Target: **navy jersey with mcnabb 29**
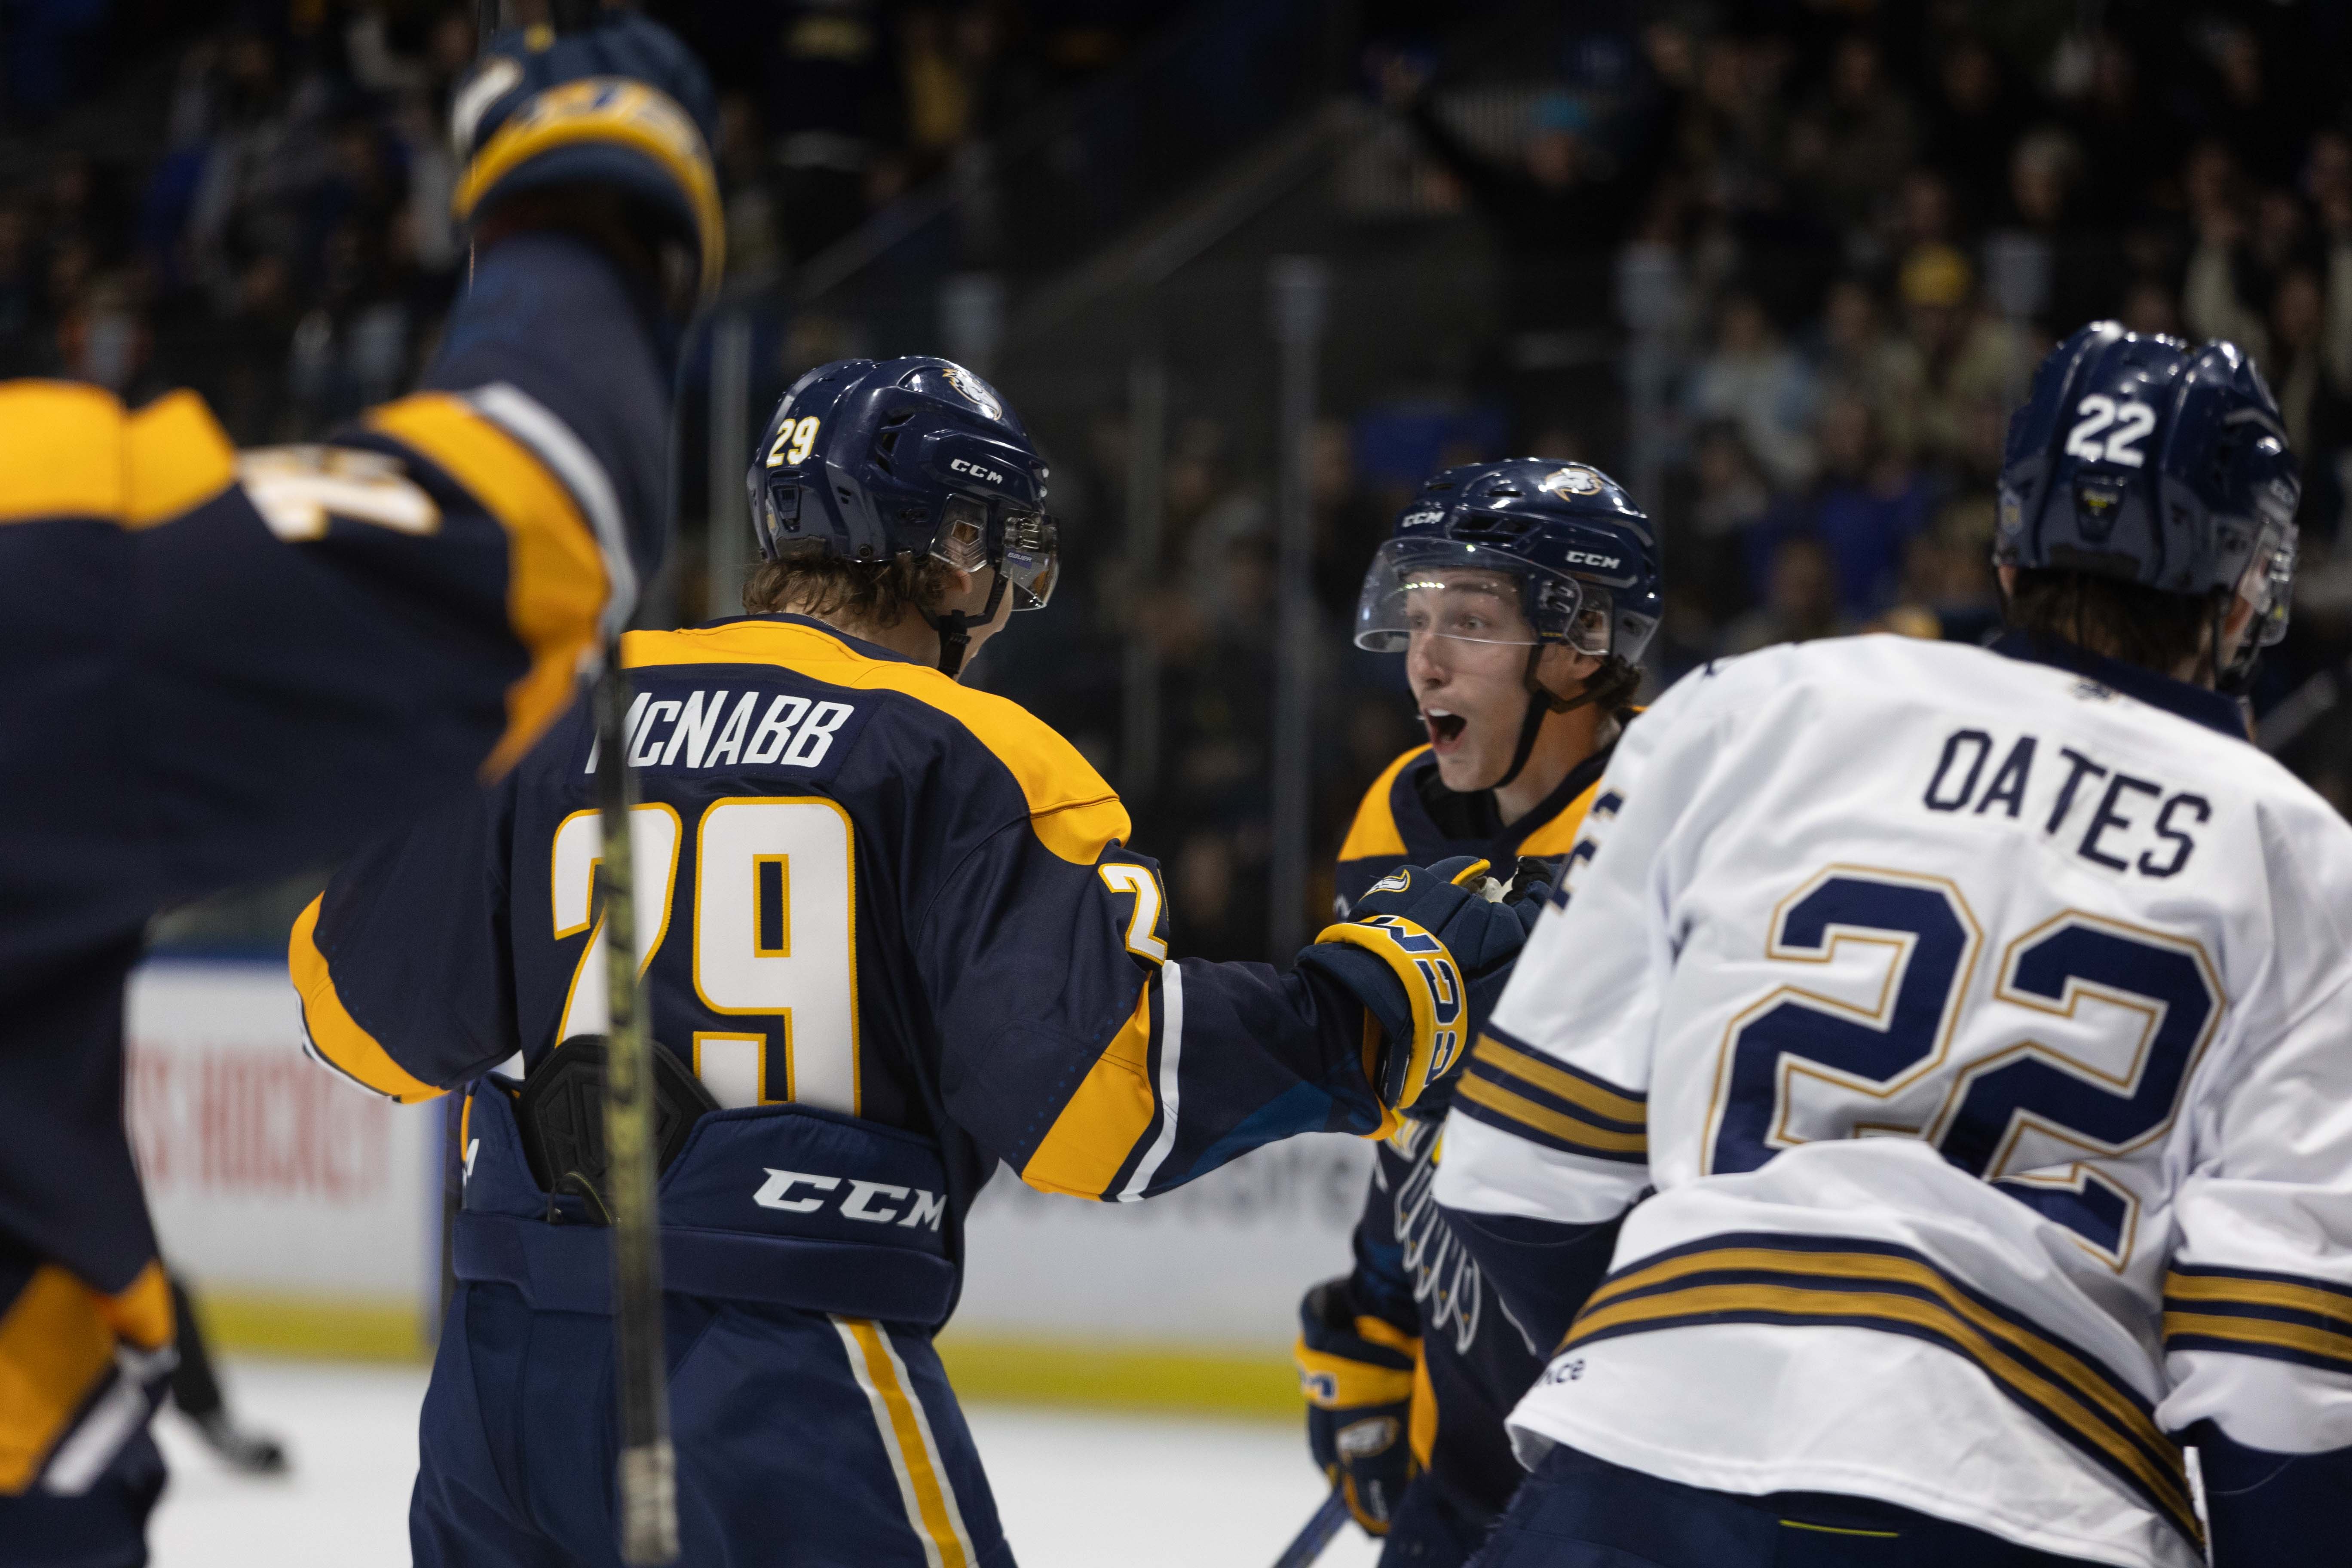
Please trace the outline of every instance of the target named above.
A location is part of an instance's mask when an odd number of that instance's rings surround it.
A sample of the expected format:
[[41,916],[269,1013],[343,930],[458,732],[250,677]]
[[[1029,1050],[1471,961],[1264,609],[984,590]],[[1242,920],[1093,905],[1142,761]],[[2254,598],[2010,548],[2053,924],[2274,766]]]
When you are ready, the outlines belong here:
[[[1258,1143],[1302,1131],[1371,1131],[1382,1114],[1367,1079],[1360,1008],[1318,994],[1322,982],[1258,965],[1174,963],[1156,864],[1126,849],[1129,820],[1115,792],[1066,742],[1016,705],[803,616],[777,614],[624,639],[633,682],[640,927],[654,1030],[725,1107],[840,1113],[944,1140],[952,1217],[1000,1156],[1037,1188],[1091,1198],[1136,1199],[1193,1177]],[[588,910],[601,835],[593,808],[589,717],[575,712],[497,791],[488,810],[426,827],[350,863],[295,931],[292,963],[315,1050],[362,1084],[409,1101],[473,1079],[522,1047],[528,1070],[561,1040],[604,1026],[604,994]],[[743,1218],[793,1212],[753,1202],[768,1178],[753,1166],[741,1181]],[[943,1230],[923,1198],[908,1194],[856,1205],[925,1213],[925,1235]]]
[[[1000,1157],[1034,1187],[1090,1199],[1132,1200],[1173,1187],[1260,1143],[1297,1132],[1391,1126],[1370,1083],[1362,1005],[1315,971],[1175,961],[1157,867],[1125,847],[1129,821],[1116,795],[1069,744],[1014,704],[804,617],[774,614],[625,639],[636,704],[630,754],[643,794],[633,822],[651,1026],[719,1105],[703,1112],[659,1180],[673,1348],[695,1345],[671,1379],[685,1546],[690,1561],[961,1565],[1009,1562],[985,1481],[929,1341],[957,1294],[964,1212]],[[478,808],[352,861],[295,930],[291,963],[315,1053],[372,1089],[413,1101],[481,1075],[520,1046],[530,1083],[604,1026],[603,950],[590,900],[600,842],[587,717],[573,714]],[[539,1561],[502,1541],[555,1539],[600,1562],[608,1467],[562,1457],[609,1423],[608,1333],[582,1315],[610,1310],[607,1231],[562,1223],[579,1200],[550,1196],[522,1152],[530,1110],[495,1073],[471,1089],[463,1121],[467,1178],[455,1250],[461,1288],[428,1404],[412,1537],[420,1563]],[[471,1478],[490,1471],[519,1478],[487,1506]],[[477,1455],[481,1429],[539,1435]]]

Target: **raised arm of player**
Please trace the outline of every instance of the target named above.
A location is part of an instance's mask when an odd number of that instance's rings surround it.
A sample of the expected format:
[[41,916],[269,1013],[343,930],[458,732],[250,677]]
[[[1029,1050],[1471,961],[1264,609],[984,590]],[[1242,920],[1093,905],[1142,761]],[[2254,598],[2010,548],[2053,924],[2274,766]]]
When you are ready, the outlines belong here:
[[[2336,1560],[2352,1524],[2352,1053],[2345,1047],[2352,1028],[2352,939],[2327,892],[2341,880],[2283,854],[2271,875],[2306,880],[2306,887],[2276,891],[2277,907],[2324,912],[2309,931],[2282,926],[2273,961],[2303,1000],[2289,1017],[2250,1018],[2239,1048],[2210,1065],[2231,1087],[2210,1099],[2196,1131],[2195,1166],[2179,1192],[2174,1247],[2165,1289],[2164,1337],[2171,1390],[2158,1411],[2158,1423],[2198,1448],[2217,1568],[2302,1568]],[[2282,846],[2309,842],[2287,822],[2273,834]]]
[[1538,921],[1455,1092],[1433,1193],[1448,1221],[1538,1345],[1555,1345],[1608,1267],[1618,1225],[1651,1183],[1645,1120],[1654,1032],[1674,944],[1668,919],[1675,860],[1695,849],[1690,826],[1726,711],[1713,665],[1674,687],[1621,741],[1564,868],[1559,903]]
[[[696,224],[712,180],[697,113],[709,118],[709,89],[691,57],[652,23],[629,18],[539,51],[513,35],[459,93],[460,207],[478,233],[475,260],[420,393],[372,411],[326,445],[236,451],[197,398],[178,393],[131,416],[96,390],[36,382],[9,388],[0,442],[25,454],[2,509],[114,521],[113,571],[5,573],[37,593],[1,594],[19,631],[56,650],[31,670],[37,686],[88,681],[111,667],[110,724],[89,725],[87,704],[40,704],[85,731],[46,767],[51,792],[89,792],[92,778],[136,781],[145,890],[162,902],[320,860],[408,811],[510,764],[570,700],[604,626],[625,617],[666,529],[670,313],[658,269],[667,240],[715,263],[716,231]],[[72,765],[101,731],[117,748],[100,770]],[[59,874],[82,879],[103,871],[67,855]],[[86,560],[70,523],[48,531]]]

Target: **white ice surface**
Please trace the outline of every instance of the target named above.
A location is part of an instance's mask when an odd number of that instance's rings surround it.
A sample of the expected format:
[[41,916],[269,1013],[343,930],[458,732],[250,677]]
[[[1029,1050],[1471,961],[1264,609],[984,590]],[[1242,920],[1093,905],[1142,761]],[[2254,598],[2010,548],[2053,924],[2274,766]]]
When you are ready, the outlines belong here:
[[[1321,1490],[1295,1426],[1130,1417],[979,1405],[967,1410],[1021,1568],[1265,1568],[1318,1504]],[[157,1568],[394,1568],[407,1563],[405,1513],[415,1463],[415,1418],[425,1383],[424,1371],[241,1360],[226,1366],[223,1378],[240,1419],[286,1440],[294,1473],[281,1481],[244,1479],[220,1466],[177,1415],[166,1413],[157,1428],[173,1475],[150,1535]],[[1370,1568],[1374,1544],[1349,1528],[1322,1558],[1323,1568]]]

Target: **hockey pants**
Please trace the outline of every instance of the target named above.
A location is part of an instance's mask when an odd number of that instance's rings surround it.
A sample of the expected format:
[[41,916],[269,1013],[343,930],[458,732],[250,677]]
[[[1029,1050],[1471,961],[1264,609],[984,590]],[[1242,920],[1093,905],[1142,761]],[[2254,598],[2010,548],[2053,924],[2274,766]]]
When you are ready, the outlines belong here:
[[1608,1463],[1561,1445],[1549,1452],[1521,1487],[1473,1568],[2095,1568],[2090,1563],[2021,1547],[1984,1532],[1873,1500],[1791,1493],[1751,1498],[1695,1488]]
[[[682,1556],[697,1568],[1012,1568],[1013,1561],[968,1430],[927,1333],[866,1320],[672,1294],[667,1298],[667,1352]],[[465,1279],[454,1297],[422,1415],[420,1467],[410,1513],[416,1568],[617,1568],[614,1320],[609,1315],[534,1309],[511,1284]]]

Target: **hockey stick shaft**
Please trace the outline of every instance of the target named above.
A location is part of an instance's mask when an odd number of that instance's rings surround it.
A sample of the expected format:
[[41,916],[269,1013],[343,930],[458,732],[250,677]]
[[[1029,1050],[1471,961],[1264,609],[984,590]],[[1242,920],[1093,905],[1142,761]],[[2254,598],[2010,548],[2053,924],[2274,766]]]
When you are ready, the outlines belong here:
[[642,1005],[635,901],[635,860],[630,824],[636,789],[626,761],[629,686],[615,637],[593,692],[597,748],[596,795],[603,840],[599,875],[606,944],[608,1013],[604,1119],[608,1159],[604,1196],[612,1219],[621,1440],[618,1476],[623,1561],[635,1567],[672,1563],[678,1553],[674,1456],[668,1434],[658,1219],[653,1146],[652,1045]]
[[1335,1487],[1275,1563],[1273,1568],[1306,1568],[1317,1562],[1351,1516],[1343,1490]]
[[[635,929],[634,842],[630,826],[635,789],[627,763],[629,691],[617,627],[604,643],[603,668],[590,692],[596,747],[595,791],[603,844],[597,869],[597,901],[606,942],[607,1060],[604,1112],[608,1161],[604,1198],[612,1220],[617,1385],[621,1438],[616,1478],[623,1561],[633,1568],[658,1568],[679,1556],[674,1454],[669,1436],[657,1203],[655,1182],[652,1047],[639,986],[639,947]],[[545,9],[558,32],[578,32],[593,24],[595,6],[587,0],[550,0]],[[502,0],[478,0],[479,44],[485,48],[506,17]]]

